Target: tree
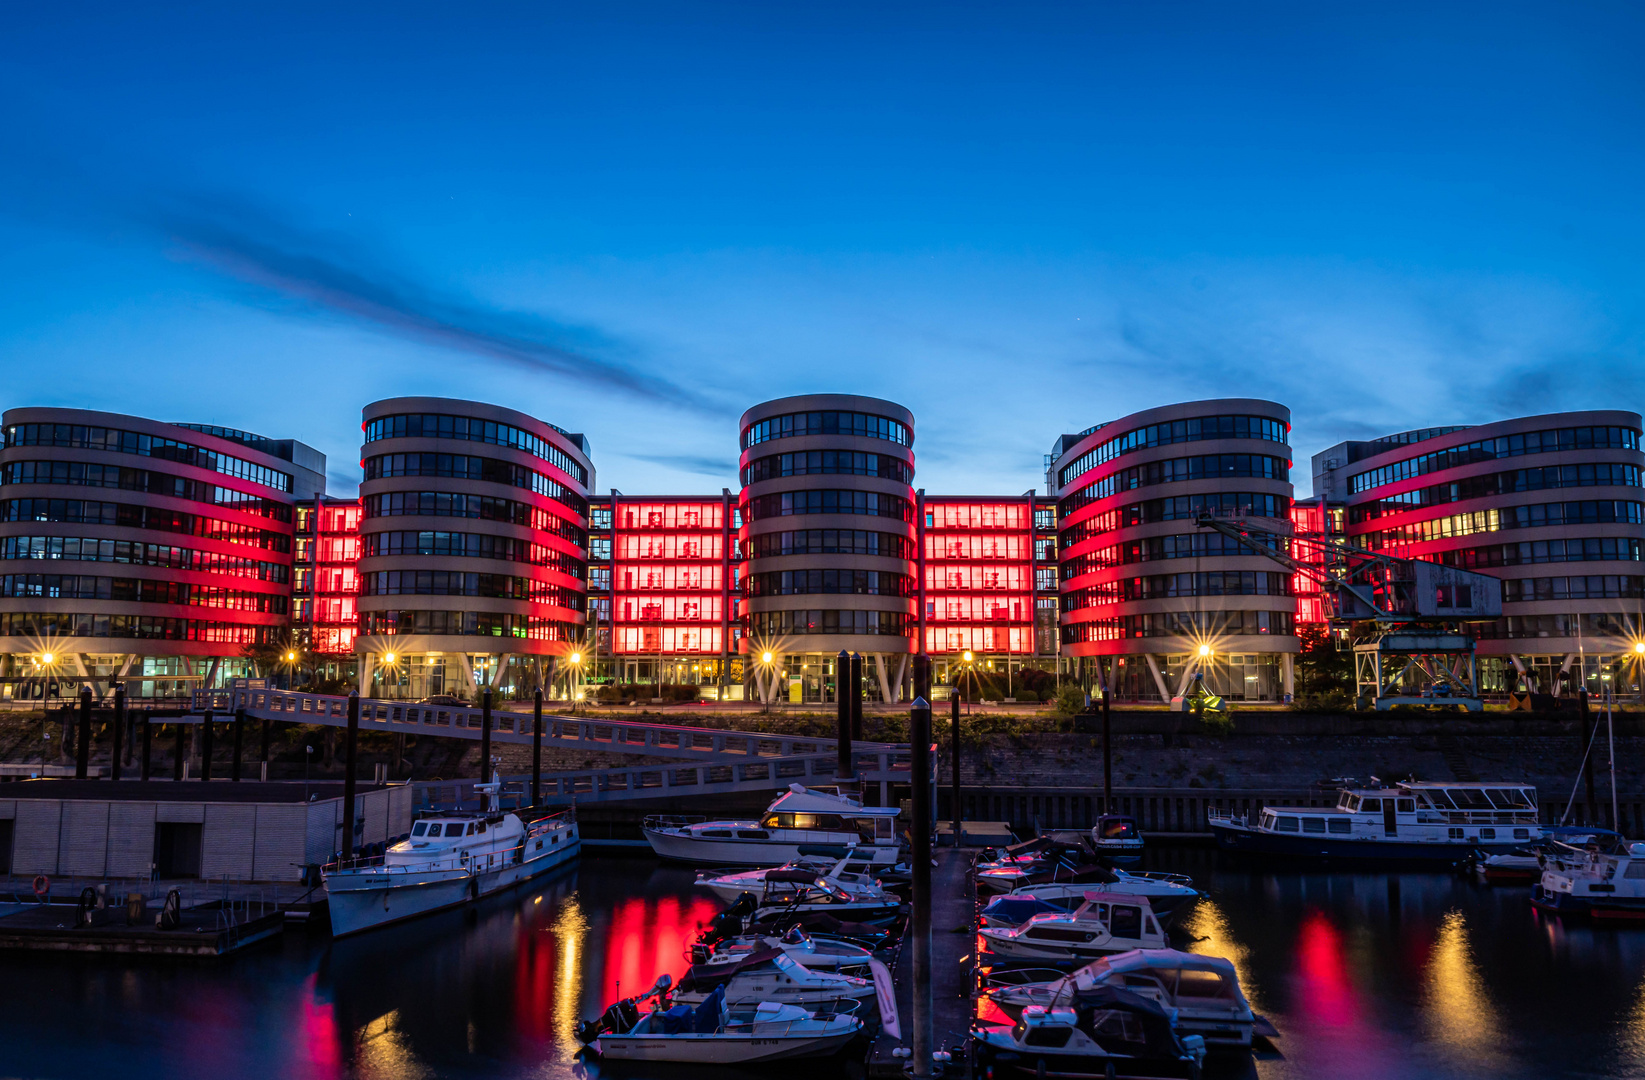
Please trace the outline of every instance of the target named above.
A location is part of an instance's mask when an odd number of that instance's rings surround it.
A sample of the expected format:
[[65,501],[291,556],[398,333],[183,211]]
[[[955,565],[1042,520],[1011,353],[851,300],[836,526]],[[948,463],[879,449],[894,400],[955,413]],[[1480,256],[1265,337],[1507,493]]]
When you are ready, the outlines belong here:
[[1298,708],[1313,709],[1346,710],[1354,707],[1355,695],[1352,653],[1340,651],[1334,638],[1326,627],[1316,624],[1299,626],[1296,631],[1301,647],[1296,663],[1294,701]]

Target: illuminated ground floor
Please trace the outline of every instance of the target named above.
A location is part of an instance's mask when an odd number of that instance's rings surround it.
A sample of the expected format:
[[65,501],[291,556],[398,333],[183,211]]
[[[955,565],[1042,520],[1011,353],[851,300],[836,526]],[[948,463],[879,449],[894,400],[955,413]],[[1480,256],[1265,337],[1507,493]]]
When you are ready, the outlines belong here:
[[[44,654],[34,653],[0,654],[0,702],[48,702],[78,698],[82,684],[90,687],[98,700],[108,693],[111,681],[117,680],[124,685],[128,699],[136,700],[181,698],[197,688],[223,688],[234,679],[255,677],[254,661],[240,656],[149,656],[138,652],[124,653],[64,651]],[[99,641],[106,648],[108,641]]]
[[1117,701],[1164,702],[1188,692],[1195,674],[1201,674],[1208,691],[1231,701],[1266,702],[1288,702],[1294,690],[1294,654],[1267,652],[1226,652],[1202,657],[1189,652],[1080,658],[1076,662],[1083,685],[1100,688],[1106,674]]

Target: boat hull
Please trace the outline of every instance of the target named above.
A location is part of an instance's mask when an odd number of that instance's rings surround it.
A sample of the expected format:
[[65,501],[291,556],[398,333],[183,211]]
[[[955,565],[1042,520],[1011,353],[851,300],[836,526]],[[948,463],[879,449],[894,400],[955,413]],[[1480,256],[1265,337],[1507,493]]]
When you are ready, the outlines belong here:
[[1317,834],[1282,834],[1212,823],[1212,832],[1223,849],[1243,854],[1272,857],[1340,861],[1455,863],[1472,852],[1505,853],[1524,845],[1524,840],[1507,840],[1497,844],[1481,840],[1425,841],[1373,840],[1324,836]]
[[[812,847],[823,842],[814,840],[732,840],[697,837],[673,830],[645,828],[643,832],[654,852],[663,859],[694,865],[714,867],[776,867],[795,862],[801,858],[801,846]],[[893,865],[897,862],[897,849],[889,846],[873,845],[860,845],[853,850],[872,855],[874,864]]]
[[537,878],[573,860],[580,853],[580,838],[563,843],[526,862],[476,874],[461,870],[438,870],[419,873],[385,873],[376,868],[338,871],[325,880],[333,937],[341,937],[412,919],[481,899]]
[[1532,887],[1531,902],[1539,910],[1564,916],[1575,916],[1601,921],[1626,921],[1631,922],[1645,920],[1645,898],[1573,896],[1569,893],[1547,890],[1539,883]]
[[661,1035],[601,1035],[594,1043],[595,1052],[605,1059],[668,1062],[709,1065],[730,1066],[806,1057],[828,1057],[844,1048],[858,1032],[854,1027],[834,1034],[791,1037],[753,1034]]

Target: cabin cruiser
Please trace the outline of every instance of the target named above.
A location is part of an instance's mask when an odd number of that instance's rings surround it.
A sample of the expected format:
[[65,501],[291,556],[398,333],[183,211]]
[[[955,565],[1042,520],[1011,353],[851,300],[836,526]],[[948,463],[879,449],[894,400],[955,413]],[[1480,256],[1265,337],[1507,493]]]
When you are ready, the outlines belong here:
[[[596,1021],[580,1025],[578,1033],[602,1059],[674,1062],[718,1066],[737,1066],[784,1059],[829,1057],[843,1048],[862,1030],[863,1021],[848,1011],[811,1011],[799,1006],[772,1001],[734,1007],[727,1004],[723,988],[717,988],[697,1005],[665,1005],[667,976],[662,977],[659,990],[614,1004]],[[638,1007],[641,998],[655,994],[656,1005],[642,1016]]]
[[407,839],[388,848],[383,856],[333,864],[322,870],[333,934],[340,937],[474,901],[532,879],[576,858],[581,844],[577,823],[569,813],[540,816],[499,810],[500,781],[495,775],[491,783],[474,786],[487,799],[487,810],[431,813],[414,822]]
[[1011,908],[1010,901],[1036,900],[1051,909],[1071,910],[1083,901],[1085,893],[1091,889],[1146,898],[1162,925],[1168,926],[1203,895],[1195,888],[1189,875],[1159,872],[1143,873],[1112,870],[1103,875],[1086,873],[1082,882],[1054,883],[1021,886],[990,900],[983,913],[986,919],[992,909],[1000,916],[994,925],[1015,925],[1007,922]]
[[1598,920],[1645,920],[1645,843],[1611,846],[1608,851],[1596,843],[1583,850],[1570,848],[1549,859],[1540,881],[1532,890],[1531,903],[1541,910],[1566,915],[1586,916]]
[[1608,846],[1622,840],[1621,835],[1607,829],[1575,826],[1555,826],[1547,830],[1547,837],[1504,853],[1491,854],[1477,851],[1469,854],[1458,865],[1458,870],[1472,875],[1487,884],[1516,884],[1538,882],[1550,857],[1556,867],[1562,855],[1596,842]]
[[786,955],[813,970],[826,970],[857,975],[870,970],[868,966],[874,955],[870,949],[849,941],[810,934],[796,925],[780,936],[766,935],[743,935],[721,939],[713,943],[699,943],[692,946],[689,955],[692,963],[713,965],[737,962],[760,950],[781,949]]
[[795,785],[771,803],[759,819],[710,821],[658,816],[646,817],[642,831],[655,852],[662,858],[701,865],[776,867],[799,859],[801,846],[832,845],[852,847],[863,860],[881,867],[895,866],[901,855],[895,824],[897,807],[865,807],[850,797]]
[[808,853],[796,861],[780,867],[743,871],[699,871],[694,884],[715,893],[727,901],[733,901],[747,891],[773,898],[823,880],[849,893],[880,898],[889,895],[872,872],[873,864],[847,849],[832,849],[842,852],[838,858],[819,857]]
[[1095,891],[1086,893],[1083,903],[1073,912],[1038,913],[1014,928],[984,927],[978,932],[984,949],[1002,959],[1088,959],[1138,948],[1164,948],[1168,942],[1146,899],[1134,896]]
[[1117,863],[1130,864],[1140,860],[1144,846],[1144,841],[1136,821],[1132,816],[1118,814],[1106,814],[1099,816],[1090,833],[1090,843],[1097,853]]
[[1073,994],[1067,1005],[1050,1009],[1034,1004],[1023,1009],[1017,1022],[1010,1027],[977,1025],[973,1027],[974,1050],[981,1075],[997,1077],[1006,1074],[1063,1078],[1161,1076],[1199,1078],[1205,1055],[1205,1040],[1199,1035],[1178,1036],[1169,1013],[1153,1000],[1117,987],[1099,984]]
[[1025,1008],[1038,1005],[1046,1009],[1070,1008],[1079,995],[1100,984],[1121,988],[1154,1001],[1169,1012],[1174,1010],[1176,1031],[1203,1036],[1209,1048],[1250,1049],[1256,1018],[1240,987],[1234,967],[1227,959],[1166,949],[1142,949],[1108,956],[1053,981],[996,985],[984,994],[1004,1014],[1018,1020]]
[[770,1001],[815,1007],[871,997],[875,993],[874,983],[869,979],[810,969],[792,958],[780,948],[762,948],[735,960],[728,958],[728,962],[695,964],[690,967],[670,995],[675,1002],[693,1005],[700,1003],[717,990],[723,993],[726,1004],[734,1006]]
[[1337,804],[1332,808],[1268,806],[1250,815],[1208,808],[1208,822],[1220,845],[1229,850],[1260,855],[1331,859],[1456,861],[1471,852],[1506,853],[1546,834],[1538,819],[1535,785],[1511,782],[1403,782],[1387,787],[1373,777],[1371,786],[1340,788]]

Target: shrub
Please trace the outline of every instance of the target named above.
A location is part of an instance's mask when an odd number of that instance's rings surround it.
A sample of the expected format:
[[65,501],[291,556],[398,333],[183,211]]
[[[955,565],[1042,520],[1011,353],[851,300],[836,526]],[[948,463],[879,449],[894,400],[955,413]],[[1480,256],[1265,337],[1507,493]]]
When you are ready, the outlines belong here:
[[1082,711],[1085,706],[1085,692],[1077,685],[1070,684],[1062,687],[1056,694],[1056,700],[1055,712],[1063,716],[1072,716]]
[[1040,699],[1039,694],[1033,690],[1030,689],[1026,690],[1017,690],[1016,697],[1019,702],[1032,703],[1037,703]]

